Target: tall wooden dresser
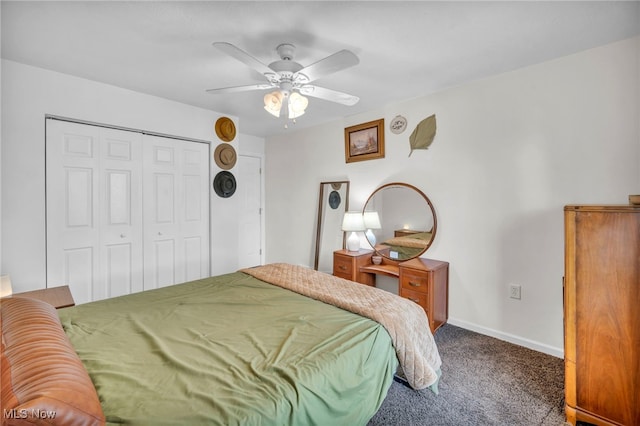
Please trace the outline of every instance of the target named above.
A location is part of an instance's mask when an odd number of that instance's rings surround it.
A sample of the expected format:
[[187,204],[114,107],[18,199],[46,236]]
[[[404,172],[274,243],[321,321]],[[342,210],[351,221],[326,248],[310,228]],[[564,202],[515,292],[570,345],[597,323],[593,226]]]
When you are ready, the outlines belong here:
[[573,424],[579,421],[600,425],[640,425],[640,206],[627,205],[615,206],[573,206],[565,206],[565,269],[564,292],[565,352],[565,393],[567,422]]

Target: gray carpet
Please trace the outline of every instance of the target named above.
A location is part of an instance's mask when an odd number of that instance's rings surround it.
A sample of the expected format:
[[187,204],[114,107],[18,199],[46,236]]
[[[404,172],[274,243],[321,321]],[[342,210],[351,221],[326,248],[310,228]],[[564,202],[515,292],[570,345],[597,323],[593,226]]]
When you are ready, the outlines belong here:
[[416,391],[396,381],[392,385],[379,411],[369,422],[369,426],[412,425],[534,425],[553,426],[564,425],[564,360],[457,327],[445,323],[437,332],[435,337],[443,363],[438,396],[429,390]]

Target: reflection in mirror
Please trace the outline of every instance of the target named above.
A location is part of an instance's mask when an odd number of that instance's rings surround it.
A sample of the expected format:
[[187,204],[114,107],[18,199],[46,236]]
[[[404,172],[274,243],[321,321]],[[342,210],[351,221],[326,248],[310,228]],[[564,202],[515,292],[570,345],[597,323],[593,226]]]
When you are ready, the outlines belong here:
[[333,268],[333,251],[344,248],[345,240],[345,235],[341,228],[344,215],[348,209],[349,191],[349,181],[320,182],[317,226],[316,233],[316,244],[314,265],[314,269],[332,274]]
[[432,243],[436,233],[437,223],[435,211],[428,197],[418,189],[410,185],[402,183],[390,183],[378,188],[368,199],[363,209],[367,230],[365,234],[370,244],[379,254],[388,259],[402,261],[419,256],[425,252]]

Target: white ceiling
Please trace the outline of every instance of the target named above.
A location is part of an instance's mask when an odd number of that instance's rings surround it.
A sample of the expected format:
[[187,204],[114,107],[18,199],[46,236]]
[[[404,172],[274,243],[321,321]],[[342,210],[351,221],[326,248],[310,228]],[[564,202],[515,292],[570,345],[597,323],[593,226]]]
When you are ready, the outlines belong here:
[[323,1],[267,2],[223,1],[57,2],[3,1],[1,5],[1,57],[7,59],[122,87],[239,117],[240,132],[265,137],[285,131],[283,122],[263,111],[262,91],[220,95],[206,94],[205,89],[265,82],[262,75],[213,47],[213,41],[229,41],[266,64],[278,59],[274,47],[285,42],[297,45],[296,61],[308,65],[342,49],[352,50],[361,59],[358,65],[314,82],[320,86],[353,94],[362,98],[357,105],[350,107],[312,98],[306,114],[297,120],[296,128],[303,128],[381,107],[392,102],[421,96],[452,86],[537,63],[640,34],[640,5],[639,1],[467,2],[398,1]]

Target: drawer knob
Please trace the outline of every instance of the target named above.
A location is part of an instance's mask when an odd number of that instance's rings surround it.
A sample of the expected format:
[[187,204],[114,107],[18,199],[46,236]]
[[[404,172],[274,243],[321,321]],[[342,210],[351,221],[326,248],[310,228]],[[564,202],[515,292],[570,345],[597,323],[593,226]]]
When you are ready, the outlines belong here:
[[347,268],[343,265],[339,265],[339,269],[343,271],[346,271]]
[[408,299],[412,301],[412,302],[419,303],[419,300],[417,299],[408,297]]
[[415,282],[409,281],[409,285],[414,287],[418,287],[422,285],[418,282]]

